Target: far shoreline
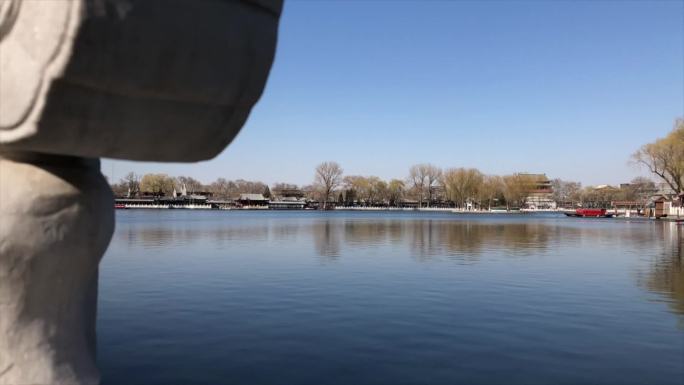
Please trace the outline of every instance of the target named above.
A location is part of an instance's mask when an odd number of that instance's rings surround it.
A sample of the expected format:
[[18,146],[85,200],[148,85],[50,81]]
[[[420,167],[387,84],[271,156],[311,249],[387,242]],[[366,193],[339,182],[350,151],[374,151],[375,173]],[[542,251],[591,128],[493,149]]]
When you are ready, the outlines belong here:
[[[304,212],[311,213],[333,213],[337,212],[344,213],[412,213],[416,214],[431,213],[435,213],[452,214],[456,216],[470,215],[495,216],[535,216],[547,215],[550,217],[567,218],[572,220],[585,219],[593,220],[602,219],[608,219],[626,221],[649,221],[656,219],[652,217],[636,216],[625,216],[623,212],[619,215],[611,218],[594,218],[590,217],[580,218],[573,218],[564,216],[564,213],[570,209],[542,210],[532,210],[528,209],[507,211],[503,210],[482,211],[478,210],[463,210],[448,208],[404,208],[372,207],[343,207],[326,210],[308,209],[273,209],[257,207],[249,207],[225,209],[207,208],[178,208],[158,207],[132,207],[130,208],[120,208],[116,210],[117,212],[130,210],[137,211],[164,211],[169,210],[174,211],[225,212],[261,212],[300,213]],[[684,223],[684,218],[678,217],[662,217],[657,220],[665,222],[669,222]]]

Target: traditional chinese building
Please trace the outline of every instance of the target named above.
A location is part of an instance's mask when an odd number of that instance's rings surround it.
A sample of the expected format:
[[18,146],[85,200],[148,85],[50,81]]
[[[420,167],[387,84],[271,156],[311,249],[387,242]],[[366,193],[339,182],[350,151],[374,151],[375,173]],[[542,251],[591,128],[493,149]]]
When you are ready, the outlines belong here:
[[531,209],[557,209],[557,204],[554,199],[553,194],[553,188],[551,182],[545,174],[519,174],[522,176],[527,177],[534,181],[534,185],[525,201],[526,206]]
[[269,199],[265,198],[262,194],[241,194],[237,202],[240,206],[261,207],[268,207],[269,203]]

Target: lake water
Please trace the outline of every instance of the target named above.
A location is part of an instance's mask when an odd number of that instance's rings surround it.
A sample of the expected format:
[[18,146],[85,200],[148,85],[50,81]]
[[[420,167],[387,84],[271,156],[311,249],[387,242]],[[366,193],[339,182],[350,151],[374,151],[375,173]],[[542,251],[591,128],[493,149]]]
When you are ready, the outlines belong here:
[[650,221],[566,218],[554,215],[460,215],[445,213],[358,212],[150,211],[117,211],[117,228],[101,266],[98,324],[98,358],[104,384],[292,384],[573,384],[683,384],[684,377],[684,226]]

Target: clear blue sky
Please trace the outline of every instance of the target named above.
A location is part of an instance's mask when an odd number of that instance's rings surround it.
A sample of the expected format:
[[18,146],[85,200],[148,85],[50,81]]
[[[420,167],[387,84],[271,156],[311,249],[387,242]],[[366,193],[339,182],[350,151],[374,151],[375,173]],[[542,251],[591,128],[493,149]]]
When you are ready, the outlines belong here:
[[504,174],[518,171],[545,172],[550,177],[581,181],[584,185],[623,182],[646,172],[628,164],[630,155],[642,144],[668,133],[676,116],[684,116],[684,1],[286,1],[281,21],[277,55],[265,92],[239,136],[222,154],[210,161],[192,164],[103,161],[103,173],[117,180],[129,171],[191,175],[207,183],[219,177],[305,184],[312,182],[314,165],[326,160],[339,161],[347,174],[376,175],[385,178],[404,178],[411,164],[429,162],[442,167],[476,167],[485,173]]

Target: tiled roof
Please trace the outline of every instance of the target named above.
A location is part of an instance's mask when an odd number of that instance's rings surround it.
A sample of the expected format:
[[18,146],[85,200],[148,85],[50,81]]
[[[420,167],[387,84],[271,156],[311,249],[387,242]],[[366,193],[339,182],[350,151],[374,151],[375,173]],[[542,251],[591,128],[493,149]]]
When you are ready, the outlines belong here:
[[262,194],[240,194],[240,196],[239,200],[262,201],[267,200]]

